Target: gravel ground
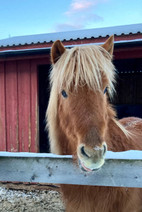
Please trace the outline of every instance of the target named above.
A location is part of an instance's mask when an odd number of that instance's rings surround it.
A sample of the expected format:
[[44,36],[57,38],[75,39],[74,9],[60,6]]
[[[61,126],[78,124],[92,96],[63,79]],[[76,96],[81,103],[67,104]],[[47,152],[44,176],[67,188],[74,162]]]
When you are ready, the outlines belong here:
[[31,191],[21,190],[23,191],[17,190],[13,190],[0,187],[0,212],[26,212],[63,212],[65,211],[64,208],[63,204],[61,200],[61,196],[57,191],[49,190],[40,191],[40,190]]

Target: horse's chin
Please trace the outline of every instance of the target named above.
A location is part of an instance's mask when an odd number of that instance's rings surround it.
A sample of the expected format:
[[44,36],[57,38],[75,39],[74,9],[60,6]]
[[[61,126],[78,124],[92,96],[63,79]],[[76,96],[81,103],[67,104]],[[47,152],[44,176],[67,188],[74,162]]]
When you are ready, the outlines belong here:
[[88,172],[92,172],[95,171],[91,169],[86,167],[83,163],[80,163],[80,167],[82,171]]
[[92,164],[90,163],[81,162],[83,161],[79,160],[79,165],[82,171],[89,172],[89,173],[92,172],[99,170],[103,165],[105,161],[104,159],[101,160],[96,163],[93,163]]

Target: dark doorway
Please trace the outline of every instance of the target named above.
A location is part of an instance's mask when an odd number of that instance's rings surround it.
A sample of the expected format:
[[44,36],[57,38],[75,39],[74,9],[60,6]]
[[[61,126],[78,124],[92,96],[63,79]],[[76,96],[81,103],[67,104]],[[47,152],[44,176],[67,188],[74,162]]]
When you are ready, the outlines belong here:
[[38,74],[39,92],[39,144],[40,152],[43,153],[49,152],[49,147],[48,134],[45,128],[46,125],[45,118],[46,111],[48,104],[50,93],[49,75],[50,73],[50,65],[48,64],[46,65],[42,65],[38,66]]
[[133,116],[142,118],[142,58],[137,58],[139,59],[135,59],[115,60],[114,63],[118,74],[117,78],[116,89],[116,94],[112,102],[115,106],[117,110],[118,118]]

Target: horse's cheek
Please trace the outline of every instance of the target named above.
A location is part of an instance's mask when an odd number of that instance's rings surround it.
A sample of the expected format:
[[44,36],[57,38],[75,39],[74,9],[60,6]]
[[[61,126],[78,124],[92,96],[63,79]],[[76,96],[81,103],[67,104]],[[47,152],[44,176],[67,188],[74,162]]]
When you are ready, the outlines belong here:
[[70,121],[69,123],[70,118],[69,113],[70,115],[70,110],[68,101],[66,99],[62,99],[62,97],[59,102],[58,112],[60,123],[62,126],[62,128],[68,128]]

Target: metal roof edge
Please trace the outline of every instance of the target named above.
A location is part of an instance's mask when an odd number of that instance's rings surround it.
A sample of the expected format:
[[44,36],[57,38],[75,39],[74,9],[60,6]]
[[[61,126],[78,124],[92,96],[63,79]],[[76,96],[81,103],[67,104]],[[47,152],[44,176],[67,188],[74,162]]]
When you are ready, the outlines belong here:
[[[13,50],[8,50],[0,51],[0,58],[4,58],[18,56],[27,56],[41,54],[39,55],[49,54],[51,47],[44,47],[42,48],[23,49]],[[135,39],[137,40],[132,40],[114,41],[114,44],[116,48],[118,47],[122,48],[128,46],[126,47],[141,46],[142,44],[142,39]],[[80,46],[95,45],[93,44],[97,45],[100,45],[104,43],[105,42],[100,42],[102,43],[93,43],[83,44],[69,45],[65,45],[66,48],[71,48],[76,46]]]
[[39,34],[20,36],[11,37],[9,38],[0,40],[0,45],[1,47],[20,46],[24,45],[41,44],[53,42],[58,39],[62,41],[68,41],[80,39],[86,39],[103,37],[109,36],[113,34],[117,36],[142,33],[142,24],[133,24],[129,25],[113,26],[100,28],[86,29],[77,30],[71,31],[59,32],[49,33]]

